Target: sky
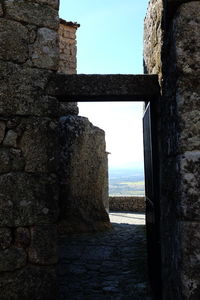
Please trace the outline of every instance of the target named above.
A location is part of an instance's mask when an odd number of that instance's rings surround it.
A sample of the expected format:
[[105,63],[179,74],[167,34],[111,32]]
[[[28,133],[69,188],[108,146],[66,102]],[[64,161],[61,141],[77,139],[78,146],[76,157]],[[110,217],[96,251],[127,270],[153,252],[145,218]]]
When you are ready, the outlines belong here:
[[[78,22],[81,26],[77,31],[77,73],[86,74],[143,74],[143,23],[147,8],[148,0],[60,0],[60,17],[68,21]],[[112,153],[109,156],[109,167],[118,168],[126,168],[143,165],[143,149],[142,126],[143,103],[123,102],[119,102],[107,103],[99,102],[86,103],[79,103],[79,115],[86,116],[95,125],[105,130],[106,136],[107,151]]]

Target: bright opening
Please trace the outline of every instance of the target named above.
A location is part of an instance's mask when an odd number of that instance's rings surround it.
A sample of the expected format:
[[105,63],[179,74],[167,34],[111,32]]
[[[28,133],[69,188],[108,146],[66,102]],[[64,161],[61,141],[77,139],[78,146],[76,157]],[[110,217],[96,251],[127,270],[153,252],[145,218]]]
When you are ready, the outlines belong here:
[[142,116],[143,114],[143,103],[139,102],[91,102],[83,103],[79,102],[79,115],[88,117],[91,122],[105,131],[106,135],[106,139],[107,151],[110,153],[108,157],[109,165],[109,196],[144,196],[144,184],[143,141]]

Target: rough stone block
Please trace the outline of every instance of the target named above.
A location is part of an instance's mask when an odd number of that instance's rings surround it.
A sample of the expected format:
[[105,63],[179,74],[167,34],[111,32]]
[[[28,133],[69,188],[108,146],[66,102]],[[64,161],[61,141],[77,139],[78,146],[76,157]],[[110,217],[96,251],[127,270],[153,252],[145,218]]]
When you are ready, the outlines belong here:
[[200,63],[199,59],[200,47],[200,38],[199,34],[200,28],[200,17],[199,13],[200,7],[200,1],[190,1],[192,2],[182,4],[179,8],[176,16],[174,20],[174,36],[176,51],[176,55],[177,65],[178,71],[186,75],[191,74],[195,74],[195,76],[200,75]]
[[0,279],[1,296],[1,300],[9,300],[7,299],[17,300],[21,299],[25,300],[29,299],[30,300],[53,300],[58,299],[56,281],[56,276],[55,267],[41,267],[29,266],[21,270],[17,270],[13,272],[5,273],[1,274]]
[[162,71],[161,68],[162,68],[161,63],[161,51],[162,33],[162,29],[163,7],[163,1],[159,0],[153,0],[149,2],[148,10],[145,18],[144,27],[144,57],[145,69],[146,73],[153,74],[158,74],[161,76]]
[[16,132],[12,130],[9,130],[6,134],[3,142],[3,146],[7,147],[11,147],[16,148],[17,146],[17,136],[18,136]]
[[182,277],[183,293],[184,299],[193,299],[197,300],[200,296],[200,284],[199,280],[200,264],[200,223],[192,222],[181,222],[180,227],[182,238],[182,268],[183,270]]
[[181,197],[181,201],[180,205],[181,209],[181,215],[188,220],[200,220],[200,213],[199,215],[200,207],[200,197],[199,193],[200,187],[200,180],[199,182],[200,174],[200,151],[193,151],[191,152],[187,152],[182,156],[180,158],[180,184],[179,188]]
[[12,233],[10,229],[8,228],[0,228],[0,251],[3,250],[4,250],[10,247],[12,240]]
[[[35,42],[37,35],[37,31],[38,29],[36,25],[31,25],[29,24],[25,27],[28,29],[29,35],[29,45],[30,43],[29,47],[33,46],[30,44],[32,44]],[[30,57],[30,53],[29,51],[29,55]],[[28,63],[30,63],[29,60]]]
[[25,247],[29,246],[30,242],[30,232],[28,228],[22,227],[18,227],[15,231],[14,236],[14,240],[15,246],[19,247],[20,248],[27,248]]
[[49,118],[30,118],[26,119],[23,119],[18,129],[21,135],[18,145],[22,151],[26,162],[25,171],[33,173],[38,172],[42,173],[45,172],[55,172],[57,168],[57,153],[59,145],[58,144],[58,122],[53,120]]
[[182,76],[179,77],[177,83],[176,95],[177,107],[179,114],[184,114],[188,112],[193,111],[199,110],[200,94],[199,96],[200,87],[200,83],[198,77],[195,76],[195,73],[194,75]]
[[119,74],[111,75],[98,75],[94,74],[92,75],[78,74],[66,75],[61,73],[57,73],[48,83],[47,90],[50,95],[55,96],[59,98],[61,102],[78,101],[103,101],[114,100],[135,101],[142,101],[154,99],[158,97],[160,92],[160,88],[158,82],[158,75],[117,75]]
[[7,226],[11,227],[22,226],[28,226],[38,224],[51,224],[57,220],[58,212],[58,183],[56,175],[52,174],[44,175],[38,174],[14,173],[9,173],[7,174],[0,175],[0,226]]
[[107,155],[105,151],[105,136],[104,131],[92,125],[87,118],[72,116],[68,116],[60,118],[60,143],[61,147],[60,158],[60,178],[62,187],[61,198],[61,224],[60,229],[66,232],[69,231],[79,232],[104,230],[110,228],[109,218],[104,207],[104,200],[108,198]]
[[[175,3],[180,5],[181,3],[190,2],[190,0],[167,0],[166,2],[170,4],[170,3],[174,3],[175,5]],[[194,0],[194,1],[195,1],[196,0]],[[197,0],[197,1],[198,1],[199,0]]]
[[77,104],[77,102],[60,102],[60,116],[71,115],[78,115],[79,111]]
[[48,28],[57,30],[58,29],[59,21],[58,14],[57,10],[47,5],[43,5],[38,3],[35,2],[37,1],[17,0],[5,0],[4,3],[6,11],[6,16],[12,19],[20,22],[24,22],[29,24],[33,24],[42,27],[46,27]]
[[0,16],[3,16],[3,11],[2,4],[0,4]]
[[0,250],[0,273],[3,272],[11,271],[24,267],[26,264],[27,259],[27,255],[25,251],[23,249],[19,248],[11,248],[4,250]]
[[56,9],[60,8],[59,7],[59,0],[32,0],[30,1],[35,2],[41,4],[45,4],[51,6]]
[[10,171],[11,169],[11,164],[9,152],[7,149],[0,149],[0,173],[5,173]]
[[37,37],[35,42],[31,50],[31,58],[33,65],[34,66],[40,68],[53,70],[57,70],[58,66],[59,57],[58,38],[57,32],[47,28],[40,28],[37,33]]
[[0,143],[3,141],[5,134],[6,123],[4,121],[0,121]]
[[17,116],[12,117],[14,116],[10,117],[12,118],[8,118],[6,127],[9,129],[14,129],[19,125],[21,121],[21,117]]
[[24,169],[25,163],[22,153],[19,149],[9,149],[1,148],[0,151],[0,173],[4,173],[12,171],[21,171]]
[[0,114],[7,115],[36,115],[43,116],[54,115],[58,114],[59,108],[58,102],[55,98],[46,96],[45,88],[52,74],[51,71],[27,68],[11,63],[0,61]]
[[178,79],[176,86],[177,86],[176,94],[177,108],[180,127],[178,149],[179,153],[183,153],[187,151],[198,151],[200,144],[199,140],[200,136],[199,129],[200,120],[199,109],[199,102],[200,98],[199,93],[200,88],[199,77],[200,64],[199,60],[200,44],[199,32],[200,28],[200,19],[198,11],[199,11],[200,5],[199,1],[194,1],[182,4],[178,9],[173,25],[174,33],[175,51]]
[[21,150],[17,149],[10,149],[10,154],[11,166],[11,170],[14,171],[23,171],[25,166],[25,160]]
[[18,22],[8,20],[1,18],[0,21],[0,41],[1,39],[0,48],[0,59],[9,60],[19,62],[21,63],[25,62],[28,58],[29,53],[28,50],[28,32],[27,28]]
[[30,262],[34,264],[45,265],[49,265],[57,263],[58,258],[57,253],[57,236],[56,225],[45,225],[43,226],[39,226],[31,228],[31,243],[28,252],[28,258]]
[[200,96],[199,92],[200,90],[200,83],[198,79],[198,75],[197,77],[195,72],[194,75],[180,76],[177,82],[176,98],[177,104],[177,108],[179,124],[179,136],[178,147],[177,149],[179,153],[183,153],[187,151],[199,150],[200,144],[200,130],[199,132],[200,120],[199,106]]
[[181,131],[179,137],[179,152],[183,153],[186,151],[198,151],[200,148],[200,111],[198,110],[194,110],[181,115],[180,124]]

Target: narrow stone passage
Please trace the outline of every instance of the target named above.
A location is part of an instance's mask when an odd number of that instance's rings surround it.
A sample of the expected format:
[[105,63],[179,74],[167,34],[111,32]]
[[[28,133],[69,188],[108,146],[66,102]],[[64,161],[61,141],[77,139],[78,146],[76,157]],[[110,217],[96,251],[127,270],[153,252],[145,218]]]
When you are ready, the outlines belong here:
[[107,232],[88,234],[78,234],[62,237],[60,239],[60,259],[58,268],[59,284],[59,300],[76,299],[94,300],[103,299],[112,299],[117,300],[123,299],[146,300],[150,300],[147,278],[146,251],[145,224],[144,214],[124,213],[111,213],[110,218],[114,229]]

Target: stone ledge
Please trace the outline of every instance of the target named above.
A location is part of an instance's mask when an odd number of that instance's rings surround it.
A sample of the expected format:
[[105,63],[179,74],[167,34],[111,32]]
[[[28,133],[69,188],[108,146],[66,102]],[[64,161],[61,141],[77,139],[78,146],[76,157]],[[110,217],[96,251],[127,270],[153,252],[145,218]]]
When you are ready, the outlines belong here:
[[135,196],[130,197],[122,196],[123,197],[115,196],[117,197],[114,196],[110,197],[109,198],[109,207],[110,211],[128,211],[141,212],[145,212],[146,205],[145,202],[145,197],[133,197]]
[[59,99],[64,102],[73,101],[111,101],[146,101],[150,100],[157,99],[160,93],[160,90],[158,82],[158,76],[156,75],[96,75],[87,75],[83,74],[79,75],[73,74],[74,75],[56,74],[48,84],[48,94],[55,96]]

